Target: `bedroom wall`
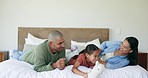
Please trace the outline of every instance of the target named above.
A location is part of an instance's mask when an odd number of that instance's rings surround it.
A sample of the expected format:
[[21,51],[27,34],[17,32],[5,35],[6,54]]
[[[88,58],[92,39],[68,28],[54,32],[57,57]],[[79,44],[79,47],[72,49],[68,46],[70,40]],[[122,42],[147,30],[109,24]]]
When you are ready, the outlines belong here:
[[0,37],[1,35],[0,42],[0,50],[8,50],[17,49],[17,27],[49,27],[80,28],[110,28],[110,40],[123,40],[125,37],[130,36],[134,36],[138,38],[140,42],[139,49],[140,51],[144,52],[148,52],[148,22],[148,0],[0,0]]

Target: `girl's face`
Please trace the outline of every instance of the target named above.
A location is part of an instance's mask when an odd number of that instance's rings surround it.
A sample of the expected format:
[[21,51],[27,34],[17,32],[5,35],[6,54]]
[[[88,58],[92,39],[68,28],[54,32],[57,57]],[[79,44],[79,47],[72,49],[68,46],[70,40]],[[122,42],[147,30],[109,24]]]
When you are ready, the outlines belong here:
[[91,54],[87,54],[86,52],[86,56],[88,60],[89,61],[94,64],[98,59],[99,55],[101,52],[101,50],[97,50],[95,51]]
[[121,54],[126,55],[130,53],[131,51],[132,53],[131,47],[130,49],[130,45],[127,40],[124,40],[120,46],[119,52],[121,52]]

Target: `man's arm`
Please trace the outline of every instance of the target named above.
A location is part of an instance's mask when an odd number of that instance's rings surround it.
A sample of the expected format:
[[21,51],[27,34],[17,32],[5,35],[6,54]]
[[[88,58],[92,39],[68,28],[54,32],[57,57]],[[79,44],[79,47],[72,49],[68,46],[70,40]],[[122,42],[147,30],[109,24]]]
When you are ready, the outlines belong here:
[[[47,57],[43,56],[47,54],[44,54],[43,50],[38,48],[38,50],[37,48],[35,54],[34,59],[35,57],[34,62],[34,70],[38,71],[39,72],[45,71],[49,71],[54,69],[51,64],[54,62],[49,62],[47,65],[46,61]],[[39,52],[38,53],[38,51],[39,51]]]

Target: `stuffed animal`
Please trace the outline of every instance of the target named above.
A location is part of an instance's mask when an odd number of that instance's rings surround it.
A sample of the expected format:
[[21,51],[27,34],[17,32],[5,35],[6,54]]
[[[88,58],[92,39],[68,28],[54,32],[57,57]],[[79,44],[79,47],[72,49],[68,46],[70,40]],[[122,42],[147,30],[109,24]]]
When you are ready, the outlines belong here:
[[88,78],[99,78],[99,76],[105,68],[103,64],[100,64],[97,60],[95,64],[95,65],[92,70],[88,73]]

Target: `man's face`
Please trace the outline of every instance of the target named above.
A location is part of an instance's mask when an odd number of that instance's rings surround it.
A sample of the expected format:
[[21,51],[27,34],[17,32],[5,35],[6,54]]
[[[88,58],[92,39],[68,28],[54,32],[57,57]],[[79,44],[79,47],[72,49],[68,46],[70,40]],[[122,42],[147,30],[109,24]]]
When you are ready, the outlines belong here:
[[53,43],[53,47],[56,52],[62,51],[65,47],[64,42],[65,42],[64,38],[58,38],[60,37],[56,38],[55,42],[54,40]]

